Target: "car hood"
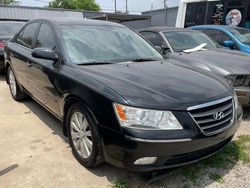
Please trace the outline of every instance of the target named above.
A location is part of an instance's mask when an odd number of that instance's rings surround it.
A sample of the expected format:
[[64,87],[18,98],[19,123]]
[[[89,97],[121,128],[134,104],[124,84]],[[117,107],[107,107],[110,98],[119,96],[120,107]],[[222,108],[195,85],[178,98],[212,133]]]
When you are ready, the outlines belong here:
[[227,82],[223,79],[206,72],[197,71],[191,68],[184,67],[179,65],[175,65],[175,62],[170,63],[166,61],[162,62],[155,61],[153,62],[146,62],[123,64],[80,66],[78,70],[87,75],[100,82],[110,89],[111,89],[118,93],[125,99],[124,102],[132,106],[155,109],[174,110],[186,110],[188,107],[217,100],[232,95],[232,89]]
[[217,48],[219,49],[212,49],[204,51],[199,51],[191,53],[174,53],[169,55],[169,58],[176,60],[177,60],[181,63],[185,63],[185,64],[204,69],[223,76],[230,74],[250,74],[250,54],[243,53],[230,50],[223,49]]

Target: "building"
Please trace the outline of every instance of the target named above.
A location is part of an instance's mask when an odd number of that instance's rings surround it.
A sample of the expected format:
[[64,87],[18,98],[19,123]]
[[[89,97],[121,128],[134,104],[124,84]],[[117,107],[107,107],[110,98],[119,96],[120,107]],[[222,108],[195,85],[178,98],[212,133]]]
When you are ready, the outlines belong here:
[[175,25],[178,7],[148,11],[142,13],[142,15],[136,15],[120,13],[95,12],[93,11],[80,11],[50,8],[38,7],[14,6],[0,5],[0,20],[18,20],[27,21],[31,19],[44,17],[71,18],[86,18],[102,20],[111,21],[123,24],[134,29],[137,29],[154,26],[173,26]]
[[177,16],[176,27],[187,27],[195,25],[212,24],[225,24],[235,26],[239,26],[243,27],[250,28],[250,0],[181,0]]
[[50,8],[38,7],[16,6],[0,5],[0,20],[14,20],[27,21],[31,19],[40,18],[50,17],[53,18],[86,18],[102,20],[111,21],[119,23],[124,23],[126,26],[126,23],[140,21],[144,20],[143,21],[147,22],[150,20],[150,16],[144,15],[136,15],[117,13],[96,12],[94,11],[78,11],[72,10],[58,9]]

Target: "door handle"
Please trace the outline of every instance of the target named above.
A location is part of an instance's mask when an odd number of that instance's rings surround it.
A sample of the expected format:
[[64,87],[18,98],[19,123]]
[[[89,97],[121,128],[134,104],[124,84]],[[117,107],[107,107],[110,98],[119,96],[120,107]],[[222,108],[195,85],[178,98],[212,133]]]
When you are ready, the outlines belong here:
[[32,63],[28,61],[27,63],[27,67],[30,68],[34,65]]

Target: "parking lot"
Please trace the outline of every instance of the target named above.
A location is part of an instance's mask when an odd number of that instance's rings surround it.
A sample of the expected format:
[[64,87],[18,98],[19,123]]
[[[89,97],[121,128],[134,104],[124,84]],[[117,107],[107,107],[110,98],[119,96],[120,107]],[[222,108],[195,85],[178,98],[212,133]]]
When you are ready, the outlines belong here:
[[[201,173],[195,183],[183,176],[182,169],[164,172],[159,175],[140,174],[132,173],[126,171],[107,164],[101,166],[95,169],[90,170],[83,167],[75,160],[65,137],[63,136],[60,122],[32,100],[28,100],[18,103],[11,98],[8,87],[3,76],[0,76],[0,112],[1,116],[0,123],[0,187],[94,187],[127,187],[144,187],[147,185],[154,187],[162,186],[163,187],[177,187],[182,186],[190,187],[194,186],[203,187],[250,187],[250,168],[249,164],[244,164],[240,161],[228,166],[224,169],[220,169],[219,172],[223,178],[223,182],[213,180],[205,173]],[[246,110],[243,123],[237,135],[250,134],[250,111]],[[216,171],[215,167],[210,170]]]

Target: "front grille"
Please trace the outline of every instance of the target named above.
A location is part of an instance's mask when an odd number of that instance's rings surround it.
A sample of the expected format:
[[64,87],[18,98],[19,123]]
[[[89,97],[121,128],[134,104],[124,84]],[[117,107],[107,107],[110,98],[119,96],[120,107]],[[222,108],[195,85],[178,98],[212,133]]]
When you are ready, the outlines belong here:
[[228,97],[223,99],[209,103],[204,104],[193,107],[188,108],[188,110],[191,115],[195,121],[197,125],[204,134],[208,136],[211,135],[219,133],[228,128],[232,125],[232,123],[234,116],[234,105],[232,97]]

